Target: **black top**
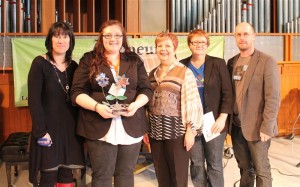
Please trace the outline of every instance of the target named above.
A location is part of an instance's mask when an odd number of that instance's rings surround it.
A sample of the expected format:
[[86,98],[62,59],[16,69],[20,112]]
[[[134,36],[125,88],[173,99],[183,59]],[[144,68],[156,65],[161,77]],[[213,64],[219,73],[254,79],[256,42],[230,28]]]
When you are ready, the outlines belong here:
[[[28,76],[28,99],[29,107],[32,119],[32,134],[30,152],[30,180],[33,184],[36,180],[38,170],[50,169],[62,165],[84,165],[84,159],[82,142],[80,137],[76,135],[76,128],[77,108],[73,107],[70,101],[66,102],[66,93],[61,86],[66,86],[66,77],[68,78],[68,84],[72,85],[73,74],[78,65],[73,60],[64,72],[57,69],[56,73],[52,64],[41,56],[37,56],[33,61]],[[37,138],[43,137],[46,133],[50,134],[53,144],[49,147],[42,147],[37,144]],[[67,71],[67,76],[66,76],[65,71]],[[61,83],[58,82],[60,78]]]

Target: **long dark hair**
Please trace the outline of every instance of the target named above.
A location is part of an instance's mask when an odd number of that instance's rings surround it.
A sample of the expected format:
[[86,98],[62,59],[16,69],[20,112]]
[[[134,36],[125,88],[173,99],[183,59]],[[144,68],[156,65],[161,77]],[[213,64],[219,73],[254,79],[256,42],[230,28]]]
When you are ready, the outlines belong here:
[[66,62],[69,63],[72,59],[72,54],[75,44],[75,39],[72,27],[71,27],[70,23],[63,22],[59,21],[52,24],[48,32],[48,34],[45,41],[45,46],[47,50],[47,53],[46,53],[51,61],[55,62],[52,52],[53,52],[52,39],[53,36],[62,35],[68,35],[70,38],[70,43],[69,48],[66,53],[65,58]]
[[103,43],[103,30],[107,27],[112,26],[114,25],[119,26],[123,36],[122,39],[123,39],[122,44],[125,50],[124,52],[130,52],[130,49],[127,41],[126,32],[121,22],[117,20],[108,20],[101,25],[99,32],[99,36],[97,41],[93,50],[93,55],[92,62],[91,64],[89,77],[91,78],[95,75],[99,73],[100,73],[100,65],[103,65],[108,66],[108,63],[105,57],[104,52],[105,54],[105,49]]

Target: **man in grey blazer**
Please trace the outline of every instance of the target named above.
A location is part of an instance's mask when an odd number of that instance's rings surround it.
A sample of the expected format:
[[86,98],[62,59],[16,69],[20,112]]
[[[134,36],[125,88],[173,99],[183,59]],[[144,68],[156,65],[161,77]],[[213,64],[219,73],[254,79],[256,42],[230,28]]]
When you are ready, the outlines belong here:
[[232,139],[234,154],[237,161],[241,176],[240,183],[240,187],[252,187],[256,181],[256,187],[267,187],[272,186],[271,170],[268,155],[268,151],[270,146],[271,138],[277,134],[277,118],[280,102],[280,77],[277,65],[274,59],[268,55],[254,48],[255,35],[253,27],[249,23],[243,22],[236,25],[235,36],[236,43],[240,53],[229,60],[227,65],[230,73],[233,87],[234,99],[234,109],[230,119],[230,130]]

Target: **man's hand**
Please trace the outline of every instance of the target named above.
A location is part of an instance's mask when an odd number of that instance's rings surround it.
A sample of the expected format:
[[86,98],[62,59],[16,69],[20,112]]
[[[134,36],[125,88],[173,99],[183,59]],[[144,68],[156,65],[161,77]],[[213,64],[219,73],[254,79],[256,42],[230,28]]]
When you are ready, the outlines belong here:
[[269,141],[267,140],[271,139],[271,137],[261,132],[260,133],[260,137],[262,142]]

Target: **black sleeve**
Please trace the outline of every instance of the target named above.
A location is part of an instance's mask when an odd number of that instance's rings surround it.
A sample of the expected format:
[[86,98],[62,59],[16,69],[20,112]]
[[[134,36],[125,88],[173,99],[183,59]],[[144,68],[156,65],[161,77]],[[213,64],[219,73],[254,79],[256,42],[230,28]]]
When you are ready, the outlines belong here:
[[231,80],[228,68],[227,68],[225,60],[221,59],[219,63],[219,72],[221,83],[221,92],[222,92],[221,96],[221,101],[220,112],[222,113],[226,113],[230,114],[232,111],[232,98],[233,100],[232,91],[232,87]]
[[76,105],[76,103],[75,101],[77,96],[81,94],[85,94],[89,95],[91,91],[91,83],[89,77],[90,69],[90,65],[89,65],[92,55],[91,53],[86,53],[80,60],[79,65],[75,71],[74,73],[72,86],[71,93],[71,98],[74,105]]
[[44,109],[42,105],[42,100],[43,78],[43,69],[41,64],[42,62],[41,57],[36,57],[33,61],[30,68],[28,76],[28,103],[30,112],[32,119],[32,133],[35,138],[43,137],[47,132],[44,115]]

